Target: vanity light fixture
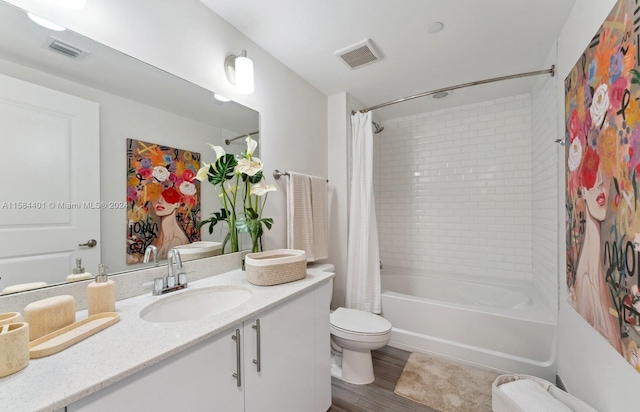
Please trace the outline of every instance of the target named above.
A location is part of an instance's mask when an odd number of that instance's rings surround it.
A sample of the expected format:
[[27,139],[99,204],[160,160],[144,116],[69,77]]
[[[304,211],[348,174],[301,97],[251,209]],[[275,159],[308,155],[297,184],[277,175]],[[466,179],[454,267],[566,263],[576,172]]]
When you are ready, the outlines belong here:
[[232,100],[228,98],[217,93],[214,93],[214,97],[217,101],[222,102],[228,102]]
[[242,50],[241,54],[237,56],[232,54],[228,56],[225,61],[225,72],[228,80],[231,84],[235,85],[240,93],[247,94],[252,94],[254,91],[254,83],[253,62],[247,56],[246,50]]
[[48,29],[56,31],[64,31],[67,29],[64,27],[56,24],[50,21],[40,17],[31,13],[27,13],[28,17],[34,22],[39,25]]

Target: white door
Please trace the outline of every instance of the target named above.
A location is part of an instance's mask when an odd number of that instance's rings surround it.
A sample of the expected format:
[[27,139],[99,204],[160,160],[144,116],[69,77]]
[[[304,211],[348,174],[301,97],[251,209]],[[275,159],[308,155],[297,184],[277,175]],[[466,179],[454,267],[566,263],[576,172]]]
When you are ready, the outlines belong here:
[[[0,74],[0,167],[1,180],[0,193],[0,293],[6,286],[39,281],[50,283],[63,282],[72,271],[76,258],[81,258],[87,272],[96,273],[100,258],[100,202],[99,149],[99,107],[96,103]],[[80,246],[91,239],[99,243],[94,247]]]

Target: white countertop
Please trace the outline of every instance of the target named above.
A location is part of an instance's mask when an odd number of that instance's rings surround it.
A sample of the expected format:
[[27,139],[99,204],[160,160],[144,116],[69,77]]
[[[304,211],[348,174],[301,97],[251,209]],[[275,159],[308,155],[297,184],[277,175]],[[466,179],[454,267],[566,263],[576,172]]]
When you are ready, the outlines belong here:
[[[332,273],[309,270],[305,278],[294,282],[273,286],[259,287],[249,283],[244,272],[240,269],[192,282],[187,289],[162,296],[153,296],[149,293],[116,302],[116,310],[120,315],[120,321],[104,330],[56,354],[38,359],[32,359],[26,368],[16,373],[0,379],[0,410],[16,412],[55,411],[84,397],[213,336],[253,316],[303,292],[334,276]],[[140,319],[139,314],[144,307],[158,300],[194,289],[219,285],[241,286],[251,291],[252,295],[248,301],[223,313],[195,320],[165,323],[152,323]],[[85,310],[77,312],[76,321],[86,318],[87,314]]]

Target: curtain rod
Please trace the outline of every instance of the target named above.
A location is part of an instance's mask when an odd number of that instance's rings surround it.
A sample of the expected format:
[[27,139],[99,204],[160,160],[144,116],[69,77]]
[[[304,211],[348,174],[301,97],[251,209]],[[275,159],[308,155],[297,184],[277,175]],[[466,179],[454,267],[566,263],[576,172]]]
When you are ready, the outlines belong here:
[[550,69],[529,72],[504,76],[467,83],[449,87],[443,88],[421,93],[387,102],[356,111],[352,111],[352,115],[359,113],[365,113],[369,111],[387,106],[406,101],[439,93],[458,89],[477,85],[512,79],[545,74],[549,74],[553,77],[555,74],[555,65],[552,65]]
[[230,143],[236,140],[247,136],[248,135],[258,134],[260,132],[258,131],[253,131],[255,132],[248,133],[235,137],[231,139],[226,139],[225,142],[226,145],[230,145]]

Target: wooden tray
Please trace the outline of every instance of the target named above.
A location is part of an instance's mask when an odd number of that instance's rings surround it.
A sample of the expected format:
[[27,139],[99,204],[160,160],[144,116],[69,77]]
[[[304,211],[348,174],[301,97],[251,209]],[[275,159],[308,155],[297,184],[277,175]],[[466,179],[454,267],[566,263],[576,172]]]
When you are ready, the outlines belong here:
[[106,312],[91,316],[81,321],[72,324],[34,340],[29,343],[29,353],[30,359],[34,359],[48,356],[57,353],[106,328],[118,322],[120,317],[118,313],[112,312]]

